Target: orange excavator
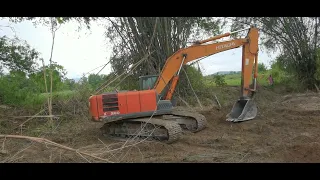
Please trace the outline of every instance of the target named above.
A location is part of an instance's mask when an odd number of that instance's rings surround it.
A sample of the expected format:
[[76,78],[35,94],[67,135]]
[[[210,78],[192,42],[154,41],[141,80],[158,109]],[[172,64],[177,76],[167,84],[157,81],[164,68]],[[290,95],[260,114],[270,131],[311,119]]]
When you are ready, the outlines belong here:
[[253,26],[244,30],[249,29],[247,36],[243,38],[220,42],[212,43],[208,43],[215,40],[230,36],[232,34],[243,30],[216,36],[196,43],[188,47],[180,49],[167,59],[160,75],[142,76],[139,78],[140,86],[140,91],[134,91],[110,92],[97,95],[93,95],[89,98],[90,112],[93,121],[100,122],[105,122],[101,128],[103,135],[111,137],[123,139],[133,137],[146,138],[163,142],[170,143],[174,142],[179,139],[184,131],[198,132],[205,128],[207,122],[205,116],[197,113],[174,109],[172,98],[179,79],[179,74],[182,66],[190,62],[194,62],[201,58],[236,48],[242,47],[241,96],[235,103],[231,111],[227,116],[226,121],[235,122],[240,122],[250,120],[255,118],[257,114],[257,107],[252,99],[256,89],[258,62],[258,42],[259,34],[258,29]]

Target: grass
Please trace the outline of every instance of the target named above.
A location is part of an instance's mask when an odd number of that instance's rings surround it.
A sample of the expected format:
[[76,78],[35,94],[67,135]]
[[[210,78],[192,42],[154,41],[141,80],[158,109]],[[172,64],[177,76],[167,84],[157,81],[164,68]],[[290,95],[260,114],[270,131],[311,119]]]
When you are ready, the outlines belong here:
[[225,78],[225,82],[226,80],[227,85],[236,86],[240,85],[241,83],[241,74],[229,74],[231,75],[226,75]]
[[[25,102],[24,100],[23,106],[26,108],[38,108],[45,103],[46,103],[48,96],[49,98],[50,93],[43,93],[39,94],[35,94],[29,95],[27,96]],[[53,92],[53,99],[58,100],[63,100],[68,99],[76,95],[76,91],[64,90],[66,91]]]
[[[92,90],[91,88],[87,89],[88,88],[81,88],[78,90],[73,91],[69,90],[60,91],[56,92],[53,92],[53,101],[67,100],[76,97],[80,98],[84,100],[83,98],[90,98],[88,97],[86,92],[89,91],[88,92]],[[39,108],[46,102],[49,95],[49,93],[42,93],[40,94],[32,94],[28,95],[21,105],[26,108],[30,108],[35,109]],[[205,87],[201,86],[197,87],[196,91],[207,91],[205,92],[196,92],[200,94],[198,95],[204,97],[200,99],[208,99],[206,98],[212,99],[211,95],[212,95],[211,91],[215,91],[219,92],[220,88],[217,90],[214,89],[218,86],[215,84],[214,77],[212,76],[205,76],[203,79],[205,83]],[[239,87],[241,84],[241,74],[239,73],[237,74],[229,74],[224,76],[224,80],[226,84],[226,86],[222,91],[228,91],[229,86],[235,86]],[[266,71],[268,72],[259,73],[258,80],[258,86],[268,86],[268,82],[267,80],[268,74],[271,72]],[[275,77],[275,81],[281,81],[283,80],[279,77]],[[280,83],[278,84],[282,84],[284,83]],[[210,93],[210,95],[206,94]]]
[[[76,91],[66,90],[65,91],[53,92],[52,96],[54,97],[52,98],[59,100],[68,99],[72,97],[76,94]],[[45,102],[49,96],[51,94],[49,93],[42,93],[40,94],[35,96],[34,98],[39,102]]]
[[[62,100],[69,99],[77,95],[77,91],[65,90],[66,91],[53,92],[53,99],[58,100]],[[240,86],[241,84],[241,74],[229,74],[224,77],[227,86]],[[49,93],[41,93],[43,94],[36,95],[32,98],[35,103],[37,104],[41,104],[45,103],[49,95]],[[217,87],[216,84],[215,84],[212,76],[207,76],[205,77],[204,78],[205,84],[210,90],[211,88],[209,87]],[[259,85],[267,85],[266,75],[264,74],[260,74],[258,81]],[[216,89],[218,90],[214,90],[219,92],[218,94],[223,94],[220,90],[220,88]],[[226,88],[222,88],[223,90],[221,91],[229,91],[227,87]]]
[[[226,85],[231,86],[240,86],[241,84],[241,74],[239,73],[237,74],[228,74],[224,76],[224,78]],[[267,76],[268,76],[268,72],[263,72],[265,73],[259,73],[257,81],[259,85],[266,86],[268,85]],[[216,86],[216,84],[214,82],[213,76],[206,76],[204,79],[206,85],[212,86]]]

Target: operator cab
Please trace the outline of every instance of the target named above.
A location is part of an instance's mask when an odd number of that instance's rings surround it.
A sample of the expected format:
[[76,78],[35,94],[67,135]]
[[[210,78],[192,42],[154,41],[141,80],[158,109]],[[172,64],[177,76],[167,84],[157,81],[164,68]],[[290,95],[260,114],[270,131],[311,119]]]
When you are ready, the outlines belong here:
[[153,89],[156,81],[157,81],[157,80],[159,76],[157,75],[149,75],[145,76],[140,76],[139,78],[139,82],[140,90],[146,90]]
[[[144,76],[140,76],[139,79],[139,84],[140,90],[146,90],[153,89],[155,85],[155,83],[157,80],[159,76],[159,75],[148,75]],[[169,88],[167,85],[161,93],[159,97],[166,97],[164,96],[166,95]],[[175,106],[176,106],[177,102],[175,98],[173,97],[171,100],[172,105]],[[164,98],[160,98],[162,99]]]

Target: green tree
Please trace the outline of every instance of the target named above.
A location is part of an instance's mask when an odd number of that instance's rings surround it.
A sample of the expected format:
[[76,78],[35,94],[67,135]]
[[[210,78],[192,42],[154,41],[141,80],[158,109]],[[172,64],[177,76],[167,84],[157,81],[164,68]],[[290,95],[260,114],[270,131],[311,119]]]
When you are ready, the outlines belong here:
[[92,74],[91,73],[88,77],[88,82],[93,89],[97,89],[104,81],[104,75]]
[[1,64],[0,68],[6,68],[10,70],[22,71],[28,73],[32,73],[37,67],[37,62],[39,54],[35,49],[31,48],[29,44],[25,41],[20,40],[16,38],[14,39],[10,39],[6,36],[2,36],[1,38],[0,36],[0,64]]
[[178,86],[177,84],[176,92],[183,97],[192,96],[194,96],[191,86],[195,91],[197,94],[202,92],[204,85],[204,78],[201,72],[195,67],[186,65],[181,71]]
[[25,72],[18,70],[13,70],[8,73],[10,74],[3,75],[0,79],[0,104],[15,105],[21,105],[26,101],[28,97],[34,95],[37,91],[37,86],[33,82],[28,79]]
[[263,63],[258,63],[258,72],[263,72],[267,71],[266,65]]
[[215,86],[224,86],[228,84],[225,82],[225,75],[217,75],[219,74],[213,76],[214,83],[217,85]]
[[71,90],[75,90],[76,86],[76,83],[74,79],[70,79],[66,78],[64,81],[64,82],[66,89]]
[[287,70],[294,74],[305,87],[312,88],[317,81],[315,77],[316,70],[317,50],[319,46],[319,25],[320,17],[238,17],[233,19],[232,30],[240,29],[246,26],[254,24],[259,27],[261,34],[261,41],[268,50],[281,50],[282,58],[279,59],[281,65]]
[[[63,81],[65,80],[66,72],[66,71],[63,66],[56,64],[58,63],[53,62],[53,63],[51,66],[53,71],[52,76],[53,88],[53,92],[56,91],[63,90],[64,86],[64,85]],[[39,68],[37,71],[29,75],[30,78],[39,88],[40,93],[42,93],[46,92],[46,89],[44,81],[44,72],[43,68]],[[46,73],[47,88],[49,91],[50,85],[50,73],[48,73],[50,70],[50,66],[48,65],[45,67]]]
[[[107,27],[107,37],[113,45],[113,54],[111,58],[111,64],[115,74],[118,75],[128,71],[130,67],[131,67],[148,54],[148,58],[139,65],[134,71],[130,72],[130,76],[121,84],[122,88],[129,89],[136,89],[138,84],[138,76],[160,74],[161,71],[168,57],[181,48],[188,46],[190,42],[202,39],[206,36],[213,36],[221,33],[221,27],[224,23],[221,18],[193,17],[119,17],[117,18],[107,18],[110,23]],[[180,76],[179,85],[184,84],[177,87],[177,92],[180,87],[187,88],[185,92],[191,92],[190,88],[185,80],[185,74],[181,71]],[[187,68],[187,72],[192,70]]]
[[315,78],[319,81],[320,81],[320,49],[319,47],[317,51],[318,55],[317,54],[316,68],[317,70],[315,74]]
[[120,74],[126,71],[131,66],[141,59],[147,54],[154,51],[155,52],[148,57],[148,61],[143,62],[132,74],[137,77],[143,75],[157,74],[161,71],[166,59],[180,48],[187,46],[188,40],[193,41],[201,35],[208,33],[212,36],[220,33],[220,25],[222,22],[217,18],[185,17],[120,17],[118,18],[107,18],[111,24],[107,28],[107,37],[113,45],[113,55],[111,59],[111,64],[116,74]]

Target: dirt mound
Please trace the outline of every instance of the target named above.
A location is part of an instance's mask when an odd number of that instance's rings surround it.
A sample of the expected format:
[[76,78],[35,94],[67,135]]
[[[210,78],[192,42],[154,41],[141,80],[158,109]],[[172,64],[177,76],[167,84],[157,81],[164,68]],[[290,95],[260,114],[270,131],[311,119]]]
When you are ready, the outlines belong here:
[[287,96],[283,97],[284,99],[284,101],[280,104],[291,109],[301,110],[308,111],[320,111],[320,96],[317,94],[313,94],[300,94],[292,96]]

